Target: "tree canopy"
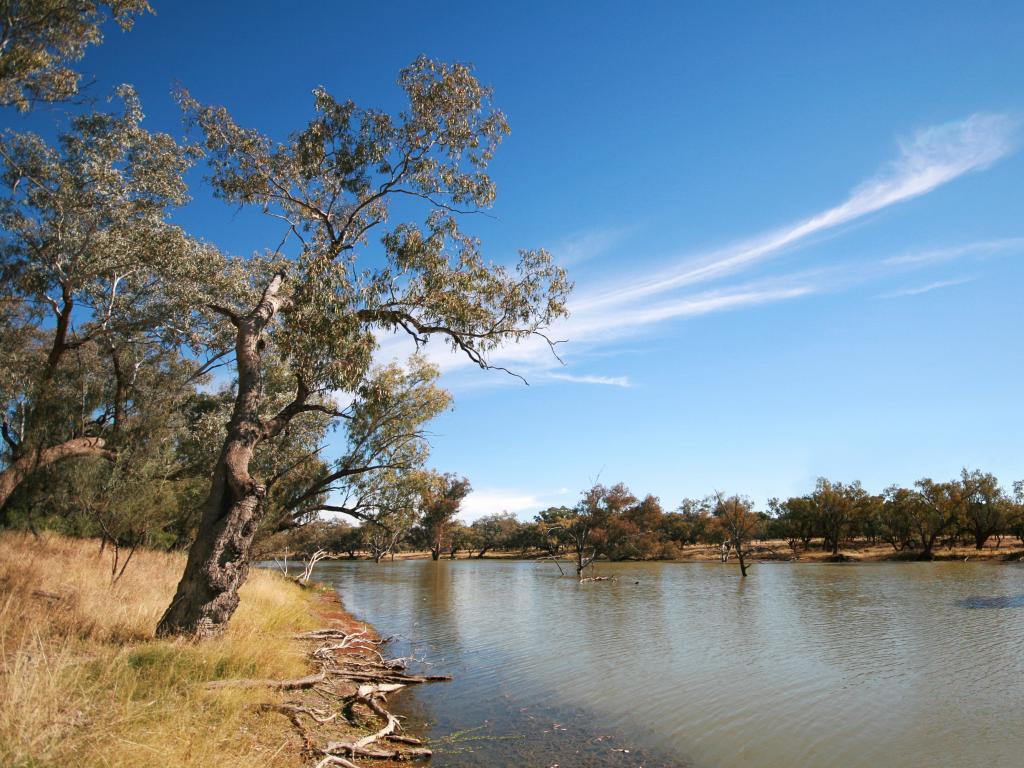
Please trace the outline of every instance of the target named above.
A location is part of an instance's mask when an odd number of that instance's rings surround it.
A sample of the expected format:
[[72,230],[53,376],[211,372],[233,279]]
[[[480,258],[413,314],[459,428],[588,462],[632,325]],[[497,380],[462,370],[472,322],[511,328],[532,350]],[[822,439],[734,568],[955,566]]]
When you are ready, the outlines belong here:
[[89,0],[0,0],[0,106],[14,106],[25,112],[34,102],[65,100],[78,93],[81,76],[69,67],[69,63],[82,58],[87,47],[103,41],[102,26],[110,18],[123,30],[130,30],[137,16],[152,11],[147,0],[111,0],[104,2]]

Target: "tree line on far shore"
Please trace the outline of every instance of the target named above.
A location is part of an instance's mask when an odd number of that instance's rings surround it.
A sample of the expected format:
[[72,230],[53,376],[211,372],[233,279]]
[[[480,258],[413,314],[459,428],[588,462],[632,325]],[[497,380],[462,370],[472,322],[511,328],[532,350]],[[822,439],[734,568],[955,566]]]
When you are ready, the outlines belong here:
[[656,496],[637,497],[622,483],[610,487],[598,484],[584,492],[576,506],[548,507],[526,522],[507,512],[489,514],[467,525],[458,520],[459,504],[470,488],[466,479],[447,478],[446,492],[434,497],[414,515],[399,518],[384,516],[356,528],[340,521],[319,520],[300,529],[265,539],[261,546],[263,553],[289,553],[302,557],[319,550],[352,556],[368,553],[376,560],[401,551],[429,551],[434,559],[463,552],[479,557],[496,552],[572,559],[578,574],[599,558],[610,561],[675,559],[683,554],[685,546],[726,544],[725,552],[734,553],[745,576],[749,548],[757,541],[785,540],[794,559],[815,546],[842,560],[842,549],[855,541],[886,545],[907,558],[931,560],[940,547],[971,546],[980,551],[993,540],[998,548],[1007,537],[1024,545],[1024,482],[1017,481],[1008,491],[992,473],[964,469],[958,477],[942,483],[925,477],[909,487],[894,485],[872,495],[858,482],[846,483],[820,478],[809,493],[784,499],[772,498],[760,511],[749,498],[717,493],[702,499],[685,499],[676,510],[666,511]]

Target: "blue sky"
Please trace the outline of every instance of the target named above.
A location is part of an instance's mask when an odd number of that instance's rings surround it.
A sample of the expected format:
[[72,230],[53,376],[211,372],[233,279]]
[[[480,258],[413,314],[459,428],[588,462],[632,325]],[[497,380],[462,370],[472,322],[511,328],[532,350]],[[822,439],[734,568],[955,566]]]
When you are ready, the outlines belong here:
[[[526,517],[547,504],[570,503],[595,478],[659,495],[666,507],[716,489],[765,498],[805,492],[819,475],[863,482],[870,490],[927,476],[949,478],[965,465],[993,471],[1006,483],[1024,477],[1021,398],[1024,259],[1024,45],[1024,6],[1018,3],[486,3],[153,2],[159,13],[88,53],[82,68],[96,75],[95,95],[127,80],[138,87],[152,127],[180,132],[180,120],[168,93],[179,82],[202,100],[224,104],[244,123],[281,136],[308,118],[315,85],[368,106],[398,110],[397,71],[418,55],[473,63],[513,127],[491,168],[500,190],[493,218],[468,221],[495,261],[509,262],[518,248],[547,247],[568,267],[577,285],[572,317],[556,331],[566,366],[532,344],[505,351],[500,359],[530,379],[530,387],[434,350],[457,405],[435,424],[433,465],[468,476],[476,489],[467,506],[468,517],[508,508]],[[232,252],[248,253],[273,241],[274,224],[212,201],[197,174],[194,204],[177,217],[185,226]],[[6,119],[15,128],[42,124],[39,116]],[[386,340],[384,356],[403,351]]]

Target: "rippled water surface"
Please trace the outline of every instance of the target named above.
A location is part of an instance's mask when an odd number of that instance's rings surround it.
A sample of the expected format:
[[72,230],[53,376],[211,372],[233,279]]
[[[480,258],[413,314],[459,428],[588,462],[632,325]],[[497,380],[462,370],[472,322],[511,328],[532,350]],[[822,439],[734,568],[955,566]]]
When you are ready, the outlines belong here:
[[318,568],[317,579],[335,584],[348,610],[397,639],[390,652],[428,659],[432,672],[454,674],[455,681],[422,686],[398,698],[396,709],[440,742],[434,766],[710,766],[757,768],[800,766],[1024,766],[1024,567],[972,563],[829,565],[761,564],[742,582],[733,568],[716,564],[625,564],[600,567],[617,581],[583,584],[559,576],[554,565],[504,561],[336,562]]

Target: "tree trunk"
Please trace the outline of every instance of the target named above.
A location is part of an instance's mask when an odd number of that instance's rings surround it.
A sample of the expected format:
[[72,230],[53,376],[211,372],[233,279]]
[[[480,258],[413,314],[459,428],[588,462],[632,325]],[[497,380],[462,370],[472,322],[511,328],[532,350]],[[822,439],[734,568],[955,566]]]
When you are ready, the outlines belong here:
[[[158,624],[157,636],[188,635],[198,639],[219,634],[225,627],[238,605],[238,591],[248,575],[252,541],[264,513],[265,489],[248,477],[248,461],[238,450],[239,446],[230,444],[216,466],[210,493],[205,503],[197,537],[190,550],[185,570],[172,602]],[[239,467],[239,457],[246,463]]]
[[0,473],[0,509],[3,509],[11,495],[33,472],[69,458],[90,456],[103,458],[113,462],[115,453],[105,449],[105,440],[97,437],[81,437],[72,439],[58,445],[39,450],[29,450],[26,454],[15,460]]
[[934,543],[937,536],[931,536],[933,537],[922,538],[922,551],[918,556],[917,560],[928,561],[934,559],[933,551]]
[[157,636],[187,635],[197,639],[220,634],[238,606],[238,590],[246,579],[250,565],[252,541],[265,512],[266,488],[250,475],[249,466],[256,448],[261,442],[280,432],[304,401],[302,384],[294,402],[266,424],[261,420],[259,410],[262,397],[262,332],[284,301],[279,295],[284,276],[279,274],[272,279],[255,309],[244,317],[223,309],[217,310],[229,316],[237,331],[235,344],[238,379],[236,398],[224,445],[213,474],[210,491],[203,507],[197,536],[190,550],[185,570],[173,600],[158,624]]

